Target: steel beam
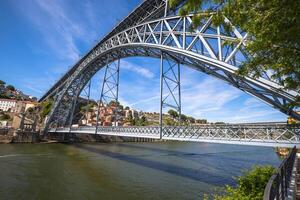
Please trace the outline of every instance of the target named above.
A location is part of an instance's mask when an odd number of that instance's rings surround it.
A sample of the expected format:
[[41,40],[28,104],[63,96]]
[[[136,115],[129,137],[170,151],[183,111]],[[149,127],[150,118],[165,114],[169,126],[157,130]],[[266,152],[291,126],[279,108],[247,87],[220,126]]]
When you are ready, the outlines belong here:
[[114,111],[114,124],[116,127],[117,117],[118,106],[119,85],[119,81],[120,63],[120,59],[116,59],[118,60],[110,63],[110,56],[108,56],[107,59],[107,63],[106,65],[104,77],[102,85],[101,93],[98,105],[97,117],[96,126],[97,128],[99,125],[99,121],[101,117],[100,115],[102,106],[108,106],[111,102],[115,102],[117,107]]
[[181,121],[181,93],[180,72],[180,63],[174,59],[175,58],[166,53],[162,52],[161,55],[161,65],[160,86],[160,127],[164,126],[163,125],[163,108],[171,108],[175,110],[179,115],[179,124]]

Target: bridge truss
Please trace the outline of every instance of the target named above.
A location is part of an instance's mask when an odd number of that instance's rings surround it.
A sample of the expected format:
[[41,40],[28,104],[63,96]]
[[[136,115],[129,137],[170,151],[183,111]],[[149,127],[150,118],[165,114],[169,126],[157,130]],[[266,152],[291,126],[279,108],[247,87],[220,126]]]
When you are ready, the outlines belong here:
[[[67,122],[71,121],[74,104],[80,92],[96,72],[114,62],[126,57],[141,56],[159,58],[164,62],[163,59],[167,59],[179,65],[184,65],[222,80],[227,83],[239,89],[256,97],[282,112],[295,118],[300,120],[300,115],[293,110],[288,105],[296,100],[300,92],[286,90],[276,81],[271,79],[267,73],[261,77],[254,79],[250,77],[240,77],[236,72],[243,61],[249,59],[249,55],[245,51],[248,39],[248,34],[231,24],[229,20],[225,18],[224,24],[231,27],[231,31],[226,31],[223,25],[217,27],[212,24],[214,13],[204,17],[200,26],[196,29],[191,29],[193,14],[188,15],[184,17],[178,15],[176,9],[173,11],[168,9],[165,0],[146,0],[137,8],[94,47],[45,94],[41,99],[41,101],[54,96],[55,102],[48,118],[45,129],[46,131],[53,127],[57,128],[66,126]],[[180,96],[180,81],[175,78],[180,78],[178,69],[178,73],[173,78],[177,84],[178,93],[179,98],[174,96],[172,89],[169,90],[172,96],[175,101],[177,110],[181,111]],[[161,81],[162,88],[166,76],[162,70]],[[163,95],[161,95],[161,106],[166,105]],[[172,70],[174,66],[170,65]]]
[[135,137],[169,140],[183,141],[202,142],[230,144],[265,146],[278,147],[295,147],[300,148],[299,137],[300,131],[300,127],[283,124],[228,124],[226,125],[214,125],[192,126],[166,126],[162,127],[162,132],[160,132],[160,127],[98,127],[96,131],[95,127],[63,128],[54,128],[49,130],[50,133],[60,133],[95,134],[112,136]]

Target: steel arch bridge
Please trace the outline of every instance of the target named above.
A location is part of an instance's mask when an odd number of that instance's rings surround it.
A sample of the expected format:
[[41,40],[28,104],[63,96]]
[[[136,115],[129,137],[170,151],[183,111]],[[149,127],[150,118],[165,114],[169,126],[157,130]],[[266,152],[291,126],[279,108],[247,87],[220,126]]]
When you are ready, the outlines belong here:
[[[109,99],[118,100],[118,88],[119,84],[118,80],[120,63],[121,58],[136,56],[152,57],[161,59],[161,117],[162,115],[162,107],[169,106],[174,108],[181,112],[180,79],[180,65],[185,65],[202,72],[220,79],[237,88],[256,97],[282,112],[296,119],[300,119],[300,115],[286,105],[295,101],[296,97],[300,95],[297,91],[286,90],[277,81],[270,79],[270,73],[266,72],[263,76],[255,79],[250,77],[240,77],[236,72],[243,61],[249,59],[245,47],[249,38],[247,34],[235,26],[225,17],[224,23],[231,27],[231,31],[225,31],[225,27],[221,25],[217,27],[212,24],[214,13],[203,18],[201,26],[196,29],[191,29],[193,14],[183,17],[178,15],[178,10],[180,6],[176,9],[172,10],[168,8],[167,0],[146,0],[133,11],[70,69],[39,101],[43,101],[50,98],[54,98],[54,104],[47,120],[45,129],[47,133],[53,127],[63,127],[71,124],[77,98],[96,72],[106,66],[106,70],[101,97],[101,102],[105,102]],[[174,105],[168,104],[162,94],[165,84],[169,94],[167,97],[173,98]],[[175,85],[172,89],[167,81],[171,81]],[[179,96],[173,95],[176,90]],[[116,67],[112,67],[114,62]],[[162,116],[160,120],[162,126]],[[108,88],[106,92],[105,87]]]

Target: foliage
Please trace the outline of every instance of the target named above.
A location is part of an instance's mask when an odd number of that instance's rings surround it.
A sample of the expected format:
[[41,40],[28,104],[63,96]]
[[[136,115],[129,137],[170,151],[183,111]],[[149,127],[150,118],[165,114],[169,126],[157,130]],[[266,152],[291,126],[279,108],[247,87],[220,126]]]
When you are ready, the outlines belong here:
[[196,119],[196,123],[201,124],[207,124],[207,120],[205,119]]
[[15,87],[11,85],[9,85],[5,87],[7,88],[7,89],[11,91],[15,91]]
[[234,199],[245,200],[259,200],[263,199],[264,190],[268,181],[274,172],[275,168],[271,166],[255,166],[254,168],[249,171],[245,171],[244,174],[237,179],[238,184],[236,188],[229,186],[226,187],[226,194],[221,196],[215,196],[215,200],[230,200]]
[[168,114],[174,119],[178,118],[179,116],[179,115],[175,110],[171,109],[168,111]]
[[182,114],[181,113],[180,118],[182,122],[187,122],[188,118],[186,115]]
[[[266,72],[273,72],[272,78],[279,80],[282,85],[288,89],[299,89],[300,85],[300,37],[299,35],[300,19],[299,1],[289,0],[284,1],[280,0],[210,0],[187,0],[184,6],[178,11],[182,15],[186,15],[191,12],[197,13],[193,20],[194,27],[199,26],[201,18],[199,12],[214,12],[215,17],[213,23],[219,26],[223,21],[225,15],[231,22],[249,34],[246,49],[250,56],[250,59],[243,63],[238,73],[243,76],[246,75],[254,78],[260,76]],[[169,0],[170,6],[174,8],[178,5],[179,0]],[[300,98],[298,98],[295,106],[300,105]]]
[[45,118],[50,112],[53,104],[53,100],[52,99],[48,99],[50,100],[47,100],[41,103],[41,107],[40,116],[41,118]]
[[188,121],[191,123],[195,123],[196,122],[195,118],[191,117],[188,117]]
[[92,112],[93,110],[94,104],[92,103],[88,103],[90,104],[85,104],[84,106],[84,104],[80,106],[80,112],[83,113],[88,112]]
[[0,85],[5,85],[7,83],[2,80],[0,80]]
[[0,94],[0,98],[6,99],[10,99],[10,97],[8,95],[4,94]]
[[120,104],[120,103],[113,100],[111,101],[110,101],[108,105],[111,106],[119,106]]
[[174,126],[178,124],[172,119],[170,118],[165,118],[163,122],[164,122],[165,125],[170,126]]
[[1,113],[0,116],[0,120],[7,121],[5,120],[10,120],[11,119],[9,115],[5,113]]
[[131,124],[134,126],[145,126],[149,125],[149,124],[145,116],[143,116],[140,118],[131,119]]

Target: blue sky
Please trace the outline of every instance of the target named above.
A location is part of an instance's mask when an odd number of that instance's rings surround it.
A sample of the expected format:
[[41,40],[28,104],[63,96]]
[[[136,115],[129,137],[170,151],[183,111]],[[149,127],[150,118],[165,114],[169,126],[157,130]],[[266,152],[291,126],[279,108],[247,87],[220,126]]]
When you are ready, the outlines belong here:
[[[106,34],[121,20],[139,4],[142,0],[10,0],[0,0],[0,57],[1,61],[0,66],[1,71],[0,78],[8,83],[17,87],[26,93],[39,97],[59,79],[64,73],[71,66],[82,56],[99,40]],[[219,121],[234,122],[285,121],[287,117],[278,111],[231,86],[227,85],[221,81],[183,66],[181,70],[182,88],[182,107],[183,113],[199,118],[205,118],[213,122]],[[140,110],[159,111],[159,61],[151,58],[128,58],[121,61],[120,84],[120,101],[124,104]],[[98,100],[103,78],[103,71],[99,71],[92,80],[92,97]]]

